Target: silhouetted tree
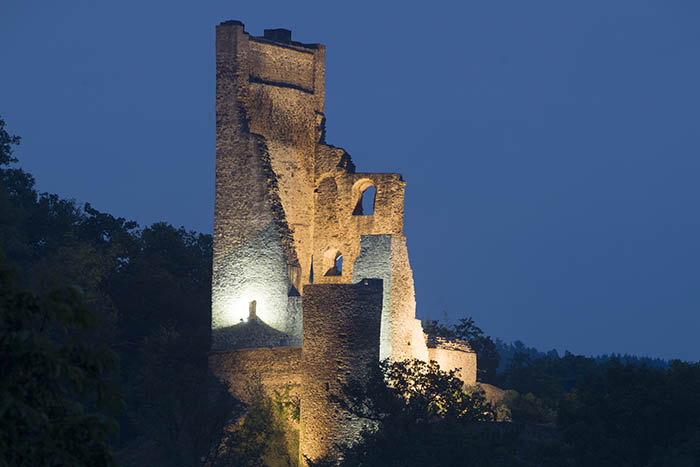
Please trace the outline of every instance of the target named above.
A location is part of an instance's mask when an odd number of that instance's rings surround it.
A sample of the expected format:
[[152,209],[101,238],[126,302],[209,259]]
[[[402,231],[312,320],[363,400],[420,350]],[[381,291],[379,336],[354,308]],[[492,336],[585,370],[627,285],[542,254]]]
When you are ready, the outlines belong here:
[[118,434],[118,424],[108,415],[116,413],[121,404],[121,396],[116,388],[117,356],[104,346],[96,347],[86,342],[83,333],[98,324],[75,288],[55,289],[42,296],[19,290],[11,274],[0,262],[0,385],[0,465],[24,466],[83,465],[99,466],[116,465],[109,444],[109,438]]
[[[7,254],[7,265],[20,272],[21,286],[43,297],[54,290],[78,289],[84,303],[101,324],[82,334],[84,341],[97,348],[107,346],[118,352],[122,368],[120,385],[125,394],[127,409],[119,415],[120,435],[117,444],[120,459],[147,456],[152,452],[169,452],[156,460],[159,465],[182,465],[183,456],[176,450],[160,449],[168,443],[153,427],[158,421],[144,418],[146,414],[170,413],[174,419],[192,420],[192,411],[201,409],[205,413],[217,403],[208,399],[206,391],[209,339],[212,237],[161,223],[142,229],[134,222],[98,211],[89,204],[80,205],[57,195],[37,192],[33,176],[10,164],[18,161],[12,152],[20,138],[8,135],[2,120],[0,127],[0,243]],[[188,349],[188,354],[159,351],[149,358],[143,349],[158,342],[166,349],[173,343],[160,340],[163,327],[177,334],[178,344]],[[207,424],[188,422],[181,432],[194,451],[202,450],[200,440],[211,427]],[[146,408],[148,400],[144,387],[149,387],[160,406]],[[147,368],[152,371],[151,378],[142,378]],[[176,391],[175,383],[191,389]],[[137,417],[135,413],[137,406],[143,416]],[[135,465],[144,465],[137,459]]]
[[347,446],[336,446],[335,451],[324,458],[310,461],[311,466],[414,466],[437,465],[489,466],[567,466],[565,451],[559,442],[551,443],[530,438],[526,439],[520,425],[485,423],[494,420],[492,408],[486,402],[481,392],[466,393],[462,391],[462,382],[456,378],[454,372],[443,372],[436,364],[413,360],[393,363],[385,362],[371,369],[368,380],[353,380],[345,386],[341,395],[331,395],[332,399],[344,409],[369,423],[357,443]]
[[181,334],[171,326],[163,326],[153,335],[144,339],[140,346],[140,358],[131,376],[124,384],[129,405],[127,413],[128,421],[138,430],[135,438],[121,454],[122,466],[151,464],[156,465],[190,466],[199,465],[202,457],[206,458],[221,438],[224,428],[229,424],[237,406],[225,387],[208,371],[204,352],[196,341]]
[[7,165],[13,162],[17,162],[17,158],[11,157],[14,149],[12,146],[19,145],[21,138],[18,136],[10,135],[5,128],[6,122],[0,116],[0,166]]
[[577,461],[580,466],[687,466],[700,464],[700,365],[675,361],[668,370],[652,369],[645,366],[627,365],[612,360],[600,373],[590,375],[563,398],[559,411],[559,425],[565,434],[568,442],[573,446]]

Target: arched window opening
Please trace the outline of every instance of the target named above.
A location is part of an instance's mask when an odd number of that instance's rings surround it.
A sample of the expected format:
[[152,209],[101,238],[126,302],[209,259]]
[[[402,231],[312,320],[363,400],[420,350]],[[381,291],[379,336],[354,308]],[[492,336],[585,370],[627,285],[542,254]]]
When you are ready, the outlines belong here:
[[373,215],[374,213],[376,194],[376,188],[369,179],[364,179],[357,182],[353,188],[353,192],[357,198],[357,202],[352,215]]
[[343,255],[337,250],[331,249],[326,252],[324,259],[326,264],[327,270],[325,276],[342,276]]
[[338,254],[337,258],[336,256],[334,267],[337,272],[337,275],[342,275],[342,270],[343,258],[342,254]]

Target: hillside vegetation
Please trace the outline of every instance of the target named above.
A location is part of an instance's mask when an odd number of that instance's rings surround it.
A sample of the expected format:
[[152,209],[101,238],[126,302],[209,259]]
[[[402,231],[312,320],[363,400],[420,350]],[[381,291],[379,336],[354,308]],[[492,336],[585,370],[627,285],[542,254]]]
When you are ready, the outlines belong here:
[[[246,466],[295,465],[297,459],[286,452],[285,424],[298,418],[298,402],[282,394],[272,399],[261,393],[245,411],[207,371],[207,355],[210,345],[210,321],[212,237],[160,222],[146,227],[56,195],[38,192],[33,176],[18,168],[14,150],[21,140],[8,132],[0,119],[0,401],[0,465]],[[425,323],[430,333],[469,340],[479,355],[479,380],[505,389],[505,399],[492,408],[478,390],[463,393],[459,380],[431,364],[416,362],[378,363],[369,381],[351,383],[336,399],[356,414],[371,421],[358,445],[338,447],[339,457],[316,460],[317,465],[341,465],[590,466],[692,466],[700,464],[700,368],[698,364],[614,356],[594,358],[551,352],[543,354],[520,343],[505,344],[486,335],[469,317],[452,326],[433,321]]]

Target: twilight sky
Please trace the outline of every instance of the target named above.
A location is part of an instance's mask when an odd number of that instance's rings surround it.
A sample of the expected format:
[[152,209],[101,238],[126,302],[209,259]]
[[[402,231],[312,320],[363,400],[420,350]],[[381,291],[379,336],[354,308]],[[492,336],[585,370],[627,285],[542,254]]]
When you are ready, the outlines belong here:
[[3,0],[0,15],[0,111],[11,132],[24,137],[17,154],[23,167],[36,176],[39,189],[92,203],[95,208],[145,224],[161,220],[203,232],[212,231],[214,166],[214,26],[227,19],[241,19],[249,33],[261,36],[264,28],[284,27],[293,30],[293,40],[327,45],[326,104],[328,143],[346,148],[360,171],[401,172],[407,181],[405,230],[415,276],[419,316],[455,320],[471,314],[488,334],[508,340],[520,339],[543,350],[554,348],[587,354],[618,352],[700,361],[700,4],[697,0],[503,1],[362,2],[66,1]]

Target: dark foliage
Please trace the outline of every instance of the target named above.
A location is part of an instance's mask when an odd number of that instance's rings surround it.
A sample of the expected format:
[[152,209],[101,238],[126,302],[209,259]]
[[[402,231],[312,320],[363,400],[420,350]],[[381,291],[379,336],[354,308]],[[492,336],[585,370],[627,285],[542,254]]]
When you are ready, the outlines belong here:
[[6,122],[0,117],[0,166],[8,165],[13,162],[17,162],[17,159],[12,156],[14,148],[12,146],[19,145],[21,138],[18,136],[10,135],[5,128]]
[[[495,340],[496,349],[500,357],[500,362],[498,368],[499,372],[503,372],[516,354],[525,354],[532,360],[546,357],[552,359],[561,358],[559,353],[555,348],[545,353],[533,347],[526,346],[522,341],[518,340],[508,344],[500,339]],[[665,369],[669,367],[670,361],[664,359],[624,354],[603,354],[592,358],[598,363],[604,363],[611,360],[616,360],[626,364],[645,365],[649,367]],[[566,351],[563,356],[574,355]]]
[[590,376],[562,399],[559,412],[559,424],[569,442],[574,448],[578,465],[615,466],[691,466],[700,464],[700,365],[675,361],[666,371],[635,365],[623,365],[618,362],[610,362],[600,373]]
[[241,410],[213,375],[208,372],[205,358],[206,352],[192,336],[180,334],[173,326],[159,328],[153,335],[143,339],[139,349],[140,356],[133,368],[129,379],[124,382],[129,405],[128,420],[134,434],[131,441],[121,454],[121,465],[143,465],[145,459],[150,459],[151,463],[161,465],[186,466],[201,465],[200,459],[209,457],[234,413]]
[[209,348],[212,237],[161,223],[140,230],[136,223],[98,211],[89,204],[82,206],[53,194],[38,193],[32,175],[10,165],[17,161],[12,150],[20,139],[9,135],[0,120],[0,244],[6,255],[8,266],[19,272],[22,287],[44,296],[55,290],[73,290],[101,324],[81,334],[83,344],[91,348],[108,347],[118,354],[121,368],[120,387],[125,399],[125,408],[119,417],[120,437],[112,440],[123,465],[194,465],[211,450],[208,444],[219,438],[211,433],[223,428],[222,414],[231,414],[225,388],[220,387],[208,395],[207,355]]
[[455,376],[455,371],[442,371],[436,362],[423,362],[418,359],[392,362],[384,361],[370,368],[367,378],[351,380],[344,388],[344,393],[335,399],[341,406],[358,417],[380,423],[396,422],[400,425],[407,423],[429,423],[436,420],[488,421],[493,419],[493,413],[480,392],[466,393],[462,390],[464,383]]
[[116,465],[108,440],[119,433],[117,422],[110,416],[115,414],[121,406],[121,396],[116,388],[117,355],[103,346],[91,346],[83,337],[83,333],[97,324],[78,291],[70,287],[53,290],[41,296],[18,289],[12,274],[5,269],[0,257],[0,387],[0,465],[24,466],[83,465],[101,466]]
[[382,364],[370,370],[370,377],[365,381],[355,380],[346,385],[343,394],[332,398],[357,417],[366,421],[367,425],[358,442],[350,446],[338,446],[334,454],[311,462],[311,466],[330,466],[338,463],[342,466],[416,466],[439,465],[482,466],[567,466],[566,453],[561,443],[538,436],[533,437],[518,425],[489,423],[495,418],[493,412],[480,392],[466,393],[462,392],[462,384],[452,372],[442,372],[436,364],[413,360]]
[[205,467],[296,467],[298,463],[300,404],[295,385],[290,384],[280,391],[275,391],[273,398],[265,392],[260,382],[253,382],[249,388],[248,403],[245,415],[234,424],[228,426],[223,436],[221,444]]
[[531,361],[524,354],[518,362],[511,364],[523,391],[532,390],[522,395],[512,390],[506,392],[506,402],[513,412],[514,424],[475,423],[476,418],[454,416],[461,411],[449,410],[442,415],[430,404],[457,396],[450,388],[449,376],[430,366],[414,367],[403,365],[386,368],[366,384],[354,382],[345,388],[345,394],[338,399],[354,414],[371,421],[357,445],[339,447],[336,454],[316,461],[314,465],[327,466],[339,461],[344,466],[416,465],[515,466],[654,466],[694,466],[700,464],[700,364],[673,362],[667,370],[612,361],[597,365],[594,359],[569,355],[561,359],[543,359]]
[[[0,274],[0,465],[113,465],[116,459],[123,466],[265,465],[286,466],[296,463],[292,425],[298,422],[298,402],[287,392],[272,399],[259,392],[242,418],[242,411],[208,372],[206,356],[209,349],[212,237],[161,223],[141,229],[137,224],[55,195],[37,192],[33,176],[12,165],[18,161],[13,151],[21,139],[8,133],[0,118],[0,245],[7,257]],[[338,447],[340,458],[319,459],[316,465],[341,465],[590,466],[700,466],[700,366],[693,364],[619,355],[589,358],[551,351],[544,354],[517,341],[509,346],[484,335],[470,317],[451,327],[429,320],[425,330],[444,337],[469,340],[479,357],[479,379],[507,389],[504,399],[514,423],[490,423],[495,415],[479,393],[464,394],[454,374],[442,372],[432,363],[400,362],[371,369],[369,380],[351,382],[335,400],[368,424],[357,445]],[[118,419],[112,415],[123,399],[124,404]]]
[[499,375],[499,384],[512,390],[507,391],[505,401],[515,422],[556,425],[563,435],[567,446],[572,449],[570,457],[578,466],[666,466],[700,465],[700,365],[673,361],[667,369],[613,360],[601,361],[568,353],[563,358],[551,357],[532,358],[526,354],[516,353],[503,373]]
[[[516,353],[511,360],[505,371],[499,374],[496,381],[498,386],[514,390],[532,401],[534,405],[530,409],[540,406],[542,410],[535,418],[544,417],[553,423],[555,419],[545,416],[545,412],[555,412],[558,404],[562,397],[576,385],[595,372],[599,371],[599,366],[593,359],[569,354],[562,358],[555,358],[547,357],[532,359],[526,354]],[[520,415],[526,415],[515,407],[511,407],[515,420],[526,422],[537,422],[531,417],[519,418]],[[529,401],[515,397],[512,402],[523,404],[522,408],[532,412],[527,408]],[[537,400],[532,400],[535,395]]]

